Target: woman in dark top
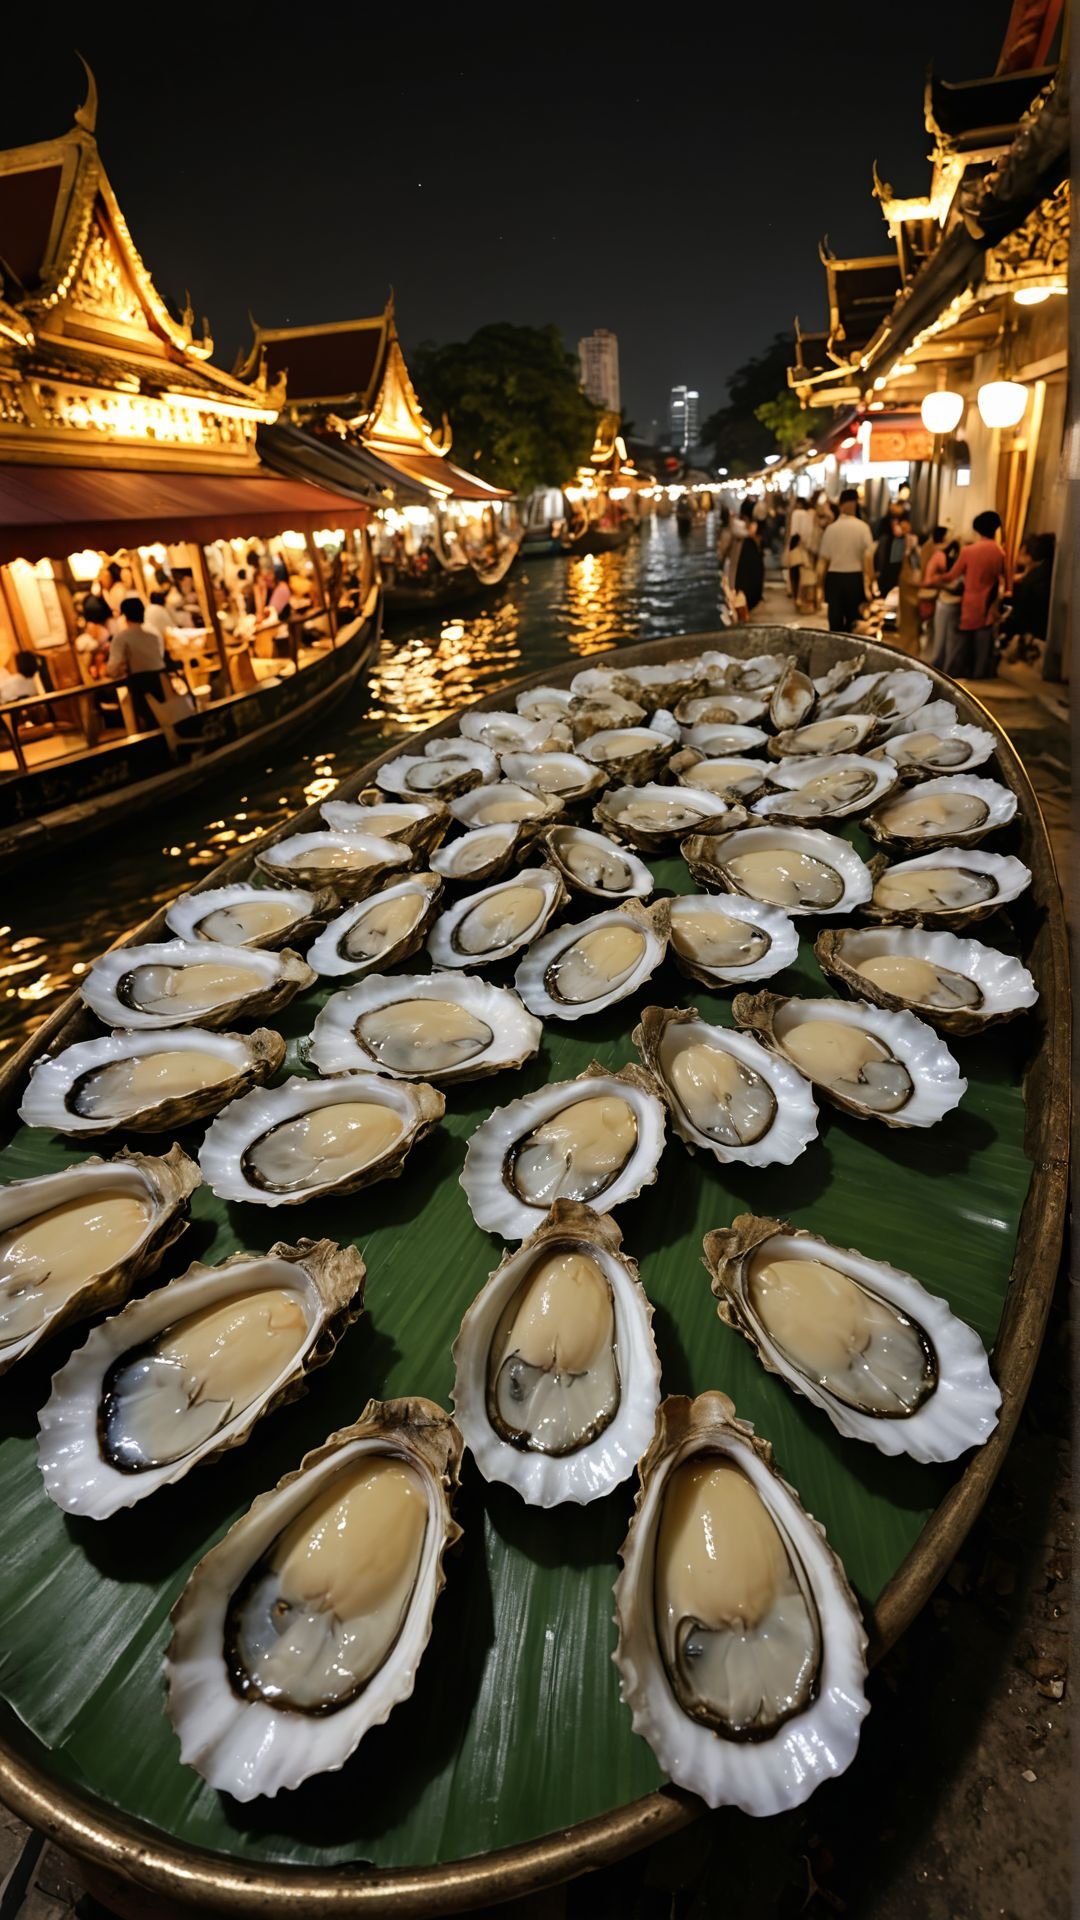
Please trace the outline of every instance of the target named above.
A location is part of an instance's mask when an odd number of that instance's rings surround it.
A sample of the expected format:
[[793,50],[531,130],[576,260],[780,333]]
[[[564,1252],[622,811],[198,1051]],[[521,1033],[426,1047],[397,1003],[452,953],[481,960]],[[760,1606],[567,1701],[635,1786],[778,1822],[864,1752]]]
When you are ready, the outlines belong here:
[[764,588],[764,558],[760,544],[761,527],[759,522],[750,519],[739,552],[734,583],[735,589],[745,594],[747,609],[752,612],[762,600]]
[[1023,571],[1017,570],[1010,602],[998,630],[998,643],[1003,648],[1013,641],[1020,643],[1020,650],[1025,639],[1046,640],[1049,621],[1051,587],[1055,541],[1054,534],[1036,534],[1028,535],[1020,548],[1020,561],[1024,563]]

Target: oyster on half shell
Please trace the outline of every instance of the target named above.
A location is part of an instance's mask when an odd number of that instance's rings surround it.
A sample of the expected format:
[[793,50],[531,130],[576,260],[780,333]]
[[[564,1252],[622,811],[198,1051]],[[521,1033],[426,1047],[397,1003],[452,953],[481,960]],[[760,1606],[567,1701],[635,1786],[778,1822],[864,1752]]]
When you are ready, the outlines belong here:
[[1017,811],[1017,797],[1013,790],[997,782],[962,774],[924,780],[886,797],[864,821],[865,829],[878,841],[918,851],[945,845],[974,845],[992,831],[1014,819]]
[[115,1131],[166,1133],[209,1116],[252,1086],[265,1083],[280,1068],[286,1053],[285,1041],[275,1032],[262,1027],[247,1035],[185,1027],[152,1031],[116,1032],[35,1060],[19,1111],[24,1123],[71,1135],[100,1135]]
[[788,1062],[777,1059],[748,1035],[703,1021],[697,1009],[647,1007],[632,1035],[633,1044],[664,1093],[674,1129],[691,1151],[710,1151],[720,1163],[739,1162],[754,1167],[792,1163],[817,1135],[817,1110],[807,1082]]
[[705,788],[647,783],[642,785],[611,788],[595,807],[593,817],[599,826],[645,851],[658,850],[671,841],[702,830],[716,831],[723,827],[730,829],[746,824],[746,811]]
[[533,1232],[556,1200],[572,1200],[612,1212],[654,1181],[665,1138],[665,1108],[653,1077],[634,1064],[612,1073],[594,1062],[577,1078],[547,1085],[495,1111],[471,1133],[460,1181],[478,1227],[518,1241]]
[[603,834],[573,825],[562,824],[547,829],[541,837],[541,844],[571,891],[614,902],[634,897],[644,899],[653,889],[655,882],[650,869],[639,859]]
[[866,1637],[845,1572],[824,1534],[774,1468],[770,1446],[736,1416],[728,1396],[714,1392],[695,1400],[672,1395],[661,1403],[655,1436],[639,1466],[640,1486],[615,1588],[618,1643],[613,1657],[633,1723],[673,1782],[715,1806],[734,1805],[761,1817],[802,1804],[823,1779],[842,1773],[854,1757],[865,1713]]
[[188,1200],[202,1178],[196,1165],[176,1145],[159,1158],[125,1151],[108,1160],[93,1156],[61,1172],[0,1186],[0,1374],[64,1326],[121,1304],[140,1280],[157,1269],[164,1254],[188,1225]]
[[511,821],[470,829],[431,855],[431,866],[444,880],[466,884],[473,884],[495,879],[505,872],[514,857],[536,830],[529,821]]
[[220,1198],[276,1206],[300,1204],[314,1199],[353,1193],[377,1181],[400,1176],[408,1152],[436,1126],[446,1109],[443,1096],[426,1083],[401,1087],[376,1074],[342,1074],[330,1079],[293,1077],[273,1089],[256,1089],[222,1110],[209,1127],[199,1155],[204,1180]]
[[331,829],[347,832],[364,832],[393,841],[399,841],[419,852],[427,853],[441,842],[450,823],[450,815],[445,805],[438,800],[412,801],[389,797],[376,787],[364,789],[355,801],[328,800],[320,808],[321,816]]
[[753,1033],[764,1046],[795,1066],[824,1098],[860,1119],[874,1118],[894,1127],[928,1127],[958,1105],[968,1087],[953,1056],[933,1028],[906,1011],[890,1012],[859,1001],[790,998],[767,992],[737,995],[731,1006],[737,1024]]
[[415,852],[401,840],[387,838],[365,831],[344,831],[328,828],[284,836],[255,854],[256,865],[272,880],[279,882],[292,880],[313,885],[330,885],[342,900],[359,900],[381,885],[393,869],[406,869],[414,863]]
[[517,970],[515,984],[526,1006],[536,1015],[573,1021],[597,1012],[636,992],[659,966],[666,949],[669,927],[669,908],[666,900],[646,909],[635,900],[548,932],[528,950]]
[[869,870],[847,841],[824,831],[791,826],[772,826],[762,823],[728,833],[690,835],[682,842],[682,853],[695,879],[781,908],[790,915],[840,915],[870,899],[872,883]]
[[868,1442],[887,1455],[905,1453],[922,1462],[945,1462],[986,1441],[996,1424],[1001,1395],[991,1377],[985,1349],[976,1334],[910,1274],[773,1219],[741,1215],[730,1228],[705,1235],[704,1253],[720,1318],[746,1336],[766,1368],[825,1411],[840,1434]]
[[422,754],[401,754],[384,763],[376,772],[376,784],[384,793],[397,794],[408,799],[436,799],[447,802],[480,784],[495,781],[498,776],[498,762],[494,753],[480,742],[442,737],[428,742]]
[[768,741],[768,753],[776,758],[861,753],[879,731],[881,724],[873,714],[853,714],[811,721],[797,728],[785,729]]
[[757,798],[752,805],[753,815],[772,820],[790,820],[798,823],[856,816],[877,804],[897,785],[898,773],[893,763],[853,754],[788,757],[769,769],[769,783],[773,790]]
[[880,854],[868,864],[873,893],[863,908],[867,918],[892,923],[960,927],[985,918],[1020,895],[1031,883],[1032,873],[1020,860],[976,849],[951,846],[891,864]]
[[583,1504],[602,1497],[631,1475],[651,1436],[659,1398],[660,1369],[652,1333],[652,1308],[639,1281],[637,1266],[620,1251],[621,1233],[614,1220],[572,1200],[556,1200],[542,1226],[495,1270],[466,1313],[453,1348],[455,1419],[484,1479],[511,1485],[529,1505],[548,1507],[567,1502]]
[[81,997],[103,1023],[115,1029],[156,1029],[192,1025],[221,1028],[234,1018],[255,1018],[274,1013],[316,980],[313,970],[295,952],[230,947],[213,942],[172,940],[167,942],[113,947],[94,961],[80,983]]
[[478,892],[467,894],[440,914],[426,941],[434,966],[457,969],[479,968],[506,960],[536,939],[569,898],[559,873],[551,866],[519,869],[516,874]]
[[580,757],[601,768],[606,778],[613,783],[641,784],[658,777],[670,758],[676,744],[670,737],[648,726],[601,729],[579,744]]
[[433,1080],[441,1083],[479,1078],[522,1064],[538,1051],[543,1028],[511,989],[493,986],[470,974],[438,970],[426,975],[370,975],[357,986],[332,995],[317,1018],[307,1054],[321,1074],[372,1072],[409,1080]]
[[1039,995],[1031,975],[1014,956],[946,932],[885,926],[880,928],[828,930],[817,937],[815,952],[823,972],[849,992],[885,1009],[909,1009],[942,1031],[963,1036],[1015,1017],[1035,1004]]
[[308,963],[322,976],[356,975],[388,967],[418,951],[437,913],[442,892],[442,881],[436,873],[417,873],[348,907],[330,922],[308,950]]
[[200,940],[234,947],[275,948],[290,946],[314,931],[338,904],[332,889],[311,890],[258,887],[245,882],[181,895],[166,910],[166,923],[175,936],[190,943]]
[[312,1775],[339,1770],[366,1734],[412,1693],[443,1579],[443,1554],[461,1535],[450,1508],[457,1486],[462,1438],[442,1408],[421,1398],[368,1402],[358,1423],[338,1431],[252,1506],[196,1567],[172,1613],[173,1631],[166,1659],[167,1709],[180,1740],[181,1758],[217,1789],[245,1802],[297,1786]]
[[772,693],[769,705],[770,722],[777,732],[798,728],[807,721],[817,701],[817,691],[811,678],[801,670],[795,660],[790,659]]
[[450,813],[468,830],[506,826],[531,827],[538,829],[564,811],[561,796],[541,793],[512,780],[500,779],[459,796],[450,802]]
[[39,1419],[39,1464],[48,1494],[63,1510],[102,1520],[185,1476],[194,1466],[246,1441],[258,1419],[306,1391],[309,1374],[331,1358],[344,1331],[362,1313],[365,1266],[358,1250],[325,1240],[275,1243],[266,1254],[238,1252],[217,1267],[196,1263],[178,1278],[135,1301],[95,1329],[53,1380],[52,1394]]
[[793,963],[798,956],[799,938],[794,924],[782,910],[736,895],[692,895],[678,895],[670,901],[670,952],[683,973],[708,985],[738,984],[770,977]]

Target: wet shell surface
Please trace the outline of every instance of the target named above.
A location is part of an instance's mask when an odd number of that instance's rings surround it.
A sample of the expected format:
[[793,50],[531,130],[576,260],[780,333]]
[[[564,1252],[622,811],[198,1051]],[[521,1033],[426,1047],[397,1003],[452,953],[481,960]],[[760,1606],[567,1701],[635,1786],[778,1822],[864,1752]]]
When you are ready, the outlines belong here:
[[900,669],[857,676],[839,691],[819,700],[818,717],[858,711],[873,714],[884,724],[891,724],[905,719],[929,702],[934,694],[934,682],[930,675],[918,669]]
[[704,724],[682,728],[682,740],[685,748],[709,758],[727,758],[755,753],[767,743],[768,735],[757,726]]
[[933,1028],[906,1011],[893,1012],[858,1001],[789,998],[765,992],[736,996],[732,1006],[735,1020],[781,1057],[795,1065],[822,1096],[859,1119],[877,1119],[892,1127],[929,1127],[958,1105],[968,1087],[953,1056]]
[[604,835],[584,828],[564,824],[548,828],[540,839],[548,858],[558,869],[570,890],[600,899],[615,901],[634,897],[643,899],[651,893],[655,884],[651,870],[633,854]]
[[972,1034],[1018,1015],[1035,1004],[1039,995],[1032,976],[1014,956],[947,932],[895,927],[829,930],[819,935],[814,949],[823,973],[851,993],[889,1010],[907,1008],[942,1031],[960,1035]]
[[634,994],[658,967],[664,957],[668,935],[668,905],[665,900],[648,909],[633,901],[547,933],[531,947],[516,972],[515,984],[526,1006],[535,1014],[574,1022]]
[[844,915],[869,900],[872,888],[871,873],[847,841],[826,832],[793,826],[772,826],[763,823],[725,834],[688,836],[681,849],[692,874],[697,880],[777,906],[790,915]]
[[446,1082],[483,1077],[524,1063],[538,1052],[543,1027],[509,988],[491,986],[473,975],[439,970],[425,975],[370,976],[358,986],[331,996],[316,1020],[308,1051],[309,1061],[323,1074],[364,1071],[412,1080]]
[[530,720],[559,721],[566,716],[574,698],[570,689],[540,686],[526,689],[517,695],[515,702],[516,712]]
[[368,1402],[358,1423],[340,1430],[254,1504],[197,1566],[175,1607],[166,1667],[168,1715],[180,1739],[181,1759],[217,1789],[244,1803],[296,1787],[310,1776],[339,1770],[367,1733],[412,1693],[419,1664],[430,1638],[435,1603],[443,1585],[443,1554],[461,1535],[450,1508],[457,1486],[462,1439],[441,1407],[416,1398]]
[[440,738],[428,743],[423,753],[398,755],[380,767],[375,776],[377,786],[385,793],[399,794],[407,798],[435,798],[445,802],[482,783],[493,781],[498,777],[498,760],[492,751],[478,742],[461,739]]
[[859,815],[876,804],[896,786],[899,775],[891,762],[852,755],[790,757],[769,768],[770,790],[751,803],[754,816],[802,822],[828,818],[837,819]]
[[579,745],[593,734],[623,726],[640,726],[647,718],[644,707],[615,693],[598,696],[571,695],[568,717],[575,745]]
[[450,802],[450,812],[467,830],[504,825],[526,825],[539,828],[560,814],[563,804],[559,796],[543,794],[516,782],[499,780],[459,796]]
[[579,745],[580,756],[591,764],[600,767],[608,780],[616,784],[642,784],[659,776],[670,758],[676,743],[667,735],[647,726],[599,730]]
[[706,791],[730,804],[749,804],[752,797],[764,789],[769,769],[762,760],[735,756],[729,757],[709,758],[692,749],[685,749],[669,762],[669,771],[681,785]]
[[1031,872],[1020,860],[972,848],[949,846],[892,864],[879,855],[871,864],[872,896],[863,909],[868,918],[903,924],[927,924],[956,928],[981,920],[1023,893],[1031,883]]
[[418,951],[438,910],[443,888],[442,879],[435,873],[418,873],[348,907],[330,922],[308,950],[307,961],[321,977],[357,975],[393,965]]
[[654,1181],[665,1139],[665,1108],[652,1077],[633,1064],[613,1074],[594,1062],[576,1079],[549,1084],[495,1111],[471,1133],[460,1181],[478,1227],[516,1241],[531,1235],[556,1200],[571,1200],[612,1212]]
[[768,978],[796,961],[800,937],[790,918],[779,909],[736,895],[698,895],[680,895],[670,901],[670,950],[682,972],[709,985],[743,984],[747,981]]
[[254,1085],[265,1083],[282,1065],[287,1047],[279,1034],[261,1027],[249,1036],[185,1027],[145,1032],[116,1032],[91,1041],[76,1043],[54,1056],[44,1056],[34,1063],[19,1111],[23,1123],[70,1135],[98,1136],[118,1130],[151,1133],[169,1132],[209,1116]]
[[723,673],[722,691],[730,692],[770,694],[790,668],[797,666],[797,657],[792,654],[765,653],[746,659],[732,658],[728,660]]
[[679,701],[674,709],[674,717],[683,730],[683,737],[686,741],[690,732],[699,733],[706,728],[725,729],[751,726],[768,714],[768,700],[748,694],[720,692]]
[[833,756],[861,752],[872,740],[879,730],[880,724],[873,714],[854,714],[845,716],[814,720],[797,728],[781,730],[768,743],[769,754],[778,758],[817,755]]
[[593,765],[576,753],[564,752],[516,752],[505,754],[502,759],[503,774],[508,780],[546,797],[556,798],[560,804],[568,806],[586,798],[604,786],[607,777],[604,769]]
[[483,745],[500,758],[508,754],[538,751],[551,739],[553,724],[558,728],[559,722],[531,719],[520,712],[466,711],[459,721],[459,731],[463,738]]
[[923,1463],[949,1461],[985,1442],[996,1425],[1001,1395],[991,1376],[985,1349],[972,1329],[954,1315],[945,1300],[928,1292],[911,1274],[773,1219],[742,1215],[727,1229],[705,1235],[704,1252],[720,1317],[750,1340],[764,1366],[824,1411],[841,1435],[870,1443],[887,1455],[907,1454]]
[[427,938],[427,948],[436,967],[461,969],[480,968],[506,960],[539,937],[554,914],[566,904],[568,895],[558,871],[548,866],[521,869],[514,875],[480,891],[466,895],[442,911]]
[[327,1240],[303,1240],[295,1247],[279,1241],[266,1254],[238,1253],[217,1267],[195,1263],[179,1278],[128,1305],[93,1331],[53,1380],[52,1394],[39,1419],[38,1460],[48,1494],[63,1510],[100,1520],[183,1478],[194,1466],[246,1441],[259,1418],[306,1391],[309,1373],[330,1360],[342,1334],[362,1311],[365,1265],[358,1251]]
[[365,832],[393,841],[399,841],[419,851],[431,849],[440,843],[450,823],[450,816],[444,804],[437,801],[413,801],[390,799],[378,789],[368,789],[356,802],[329,800],[320,807],[321,816],[330,828],[348,833]]
[[94,961],[79,985],[84,1001],[104,1024],[113,1028],[154,1029],[197,1024],[224,1028],[232,1018],[252,1019],[272,1014],[313,983],[317,975],[296,953],[230,947],[213,942],[172,940],[168,942],[114,947]]
[[124,1151],[109,1160],[91,1157],[61,1172],[0,1186],[0,1373],[69,1324],[121,1305],[139,1281],[156,1270],[163,1255],[188,1225],[188,1199],[201,1180],[198,1167],[175,1145],[163,1156],[155,1157]]
[[230,946],[274,949],[292,945],[316,929],[336,905],[336,895],[329,887],[318,890],[259,887],[244,882],[229,886],[182,894],[168,907],[165,917],[170,931],[180,939],[191,942],[200,940]]
[[496,878],[505,871],[524,840],[533,830],[528,822],[509,821],[495,826],[478,827],[467,832],[430,855],[432,868],[445,880],[463,883],[477,883]]
[[453,1348],[455,1420],[483,1478],[513,1487],[528,1504],[546,1508],[567,1502],[582,1504],[604,1497],[630,1476],[651,1437],[660,1395],[660,1369],[652,1333],[652,1308],[639,1281],[637,1266],[620,1251],[621,1232],[612,1218],[570,1200],[557,1200],[544,1222],[520,1248],[506,1256],[466,1312]]
[[959,724],[917,725],[930,710],[924,708],[882,744],[880,751],[891,758],[904,777],[968,772],[987,761],[996,750],[995,736],[986,729]]
[[413,863],[414,851],[401,841],[359,831],[344,832],[329,828],[284,837],[255,854],[256,864],[273,881],[297,880],[313,885],[331,885],[342,901],[362,898],[379,886],[394,868],[407,868]]
[[231,1104],[210,1124],[200,1152],[200,1165],[205,1182],[220,1198],[272,1206],[297,1205],[323,1196],[349,1194],[381,1180],[401,1175],[407,1154],[443,1117],[445,1098],[428,1084],[400,1085],[372,1072],[319,1079],[293,1077],[274,1089],[257,1089]]
[[710,1151],[721,1164],[737,1162],[753,1167],[792,1163],[817,1135],[817,1109],[806,1080],[792,1065],[775,1057],[746,1034],[702,1020],[697,1009],[646,1008],[631,1038],[645,1064],[663,1089],[675,1130],[691,1151]]
[[876,840],[905,849],[923,850],[942,845],[974,845],[991,832],[1015,818],[1018,800],[1010,787],[972,775],[951,775],[924,781],[895,793],[865,817],[865,828]]
[[777,732],[798,728],[808,719],[816,703],[817,693],[812,680],[792,659],[788,664],[772,693],[769,705],[770,723]]
[[824,1780],[842,1773],[854,1758],[865,1713],[866,1637],[848,1581],[822,1530],[773,1467],[771,1450],[721,1392],[696,1398],[668,1397],[660,1407],[655,1437],[640,1464],[640,1487],[614,1591],[618,1640],[614,1658],[635,1731],[647,1741],[669,1779],[714,1807],[732,1804],[761,1817],[801,1805]]
[[647,783],[610,789],[594,810],[594,818],[598,825],[643,850],[655,850],[694,831],[711,830],[745,824],[747,816],[744,809],[705,789]]

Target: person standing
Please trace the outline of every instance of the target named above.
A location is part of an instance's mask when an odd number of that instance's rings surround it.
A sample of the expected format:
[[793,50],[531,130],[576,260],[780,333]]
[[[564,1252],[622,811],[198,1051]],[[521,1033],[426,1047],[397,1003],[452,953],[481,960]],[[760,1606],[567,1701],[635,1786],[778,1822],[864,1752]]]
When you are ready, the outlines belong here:
[[984,679],[994,676],[994,630],[991,621],[992,612],[1000,596],[1006,575],[1005,558],[1000,544],[1001,518],[995,510],[986,510],[975,517],[973,524],[975,539],[961,550],[955,564],[940,582],[943,589],[955,582],[963,582],[958,631],[943,661],[943,671],[956,677]]
[[806,501],[798,500],[791,515],[788,536],[788,546],[785,564],[789,570],[791,598],[798,605],[801,573],[803,566],[812,564],[816,558],[820,535],[816,514]]
[[762,599],[764,590],[764,557],[761,545],[763,526],[761,521],[754,519],[748,524],[746,535],[739,550],[734,582],[735,591],[745,596],[745,605],[748,613],[752,613]]
[[120,608],[122,628],[112,639],[106,673],[111,680],[125,680],[129,688],[138,724],[144,730],[152,730],[158,723],[149,705],[147,695],[160,700],[162,693],[162,675],[165,665],[165,653],[161,637],[144,625],[144,605],[141,599],[133,595],[123,601]]
[[857,516],[858,496],[855,487],[845,487],[840,494],[838,519],[825,529],[820,546],[819,559],[824,572],[824,588],[830,630],[844,633],[852,631],[864,601],[872,596],[874,543],[869,527]]
[[150,603],[145,607],[144,620],[145,627],[158,635],[164,645],[167,641],[167,631],[173,624],[166,602],[165,591],[155,590],[150,593]]

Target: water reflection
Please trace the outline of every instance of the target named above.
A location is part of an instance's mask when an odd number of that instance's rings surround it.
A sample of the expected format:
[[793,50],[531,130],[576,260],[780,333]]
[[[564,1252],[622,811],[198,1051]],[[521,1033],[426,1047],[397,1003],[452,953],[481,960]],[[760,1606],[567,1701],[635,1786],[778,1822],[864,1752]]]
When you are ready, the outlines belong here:
[[499,605],[389,635],[367,685],[300,740],[298,750],[273,765],[254,764],[222,777],[215,787],[113,828],[110,835],[60,853],[5,884],[0,932],[0,1057],[40,1023],[74,987],[90,960],[128,927],[146,917],[223,859],[302,806],[326,797],[340,780],[384,748],[450,716],[459,707],[527,673],[633,641],[715,627],[717,595],[714,528],[711,519],[687,539],[678,536],[673,521],[652,522],[622,551],[605,555],[535,561],[512,575],[509,593]]

